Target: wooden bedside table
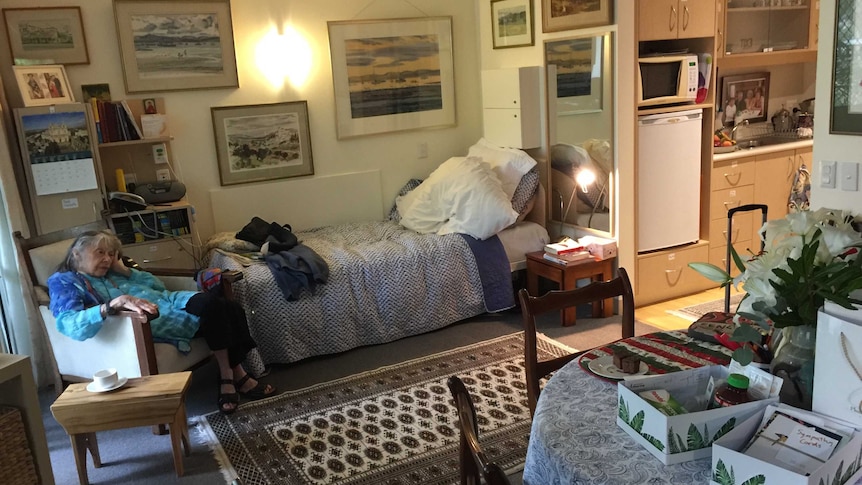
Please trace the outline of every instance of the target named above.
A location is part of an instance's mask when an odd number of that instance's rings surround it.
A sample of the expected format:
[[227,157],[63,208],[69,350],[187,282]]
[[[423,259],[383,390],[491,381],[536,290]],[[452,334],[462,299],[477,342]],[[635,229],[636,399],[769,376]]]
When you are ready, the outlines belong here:
[[[611,258],[599,261],[589,259],[565,265],[552,262],[543,258],[544,251],[527,253],[527,291],[532,296],[538,296],[538,282],[540,276],[557,283],[561,290],[575,289],[578,279],[588,278],[594,281],[607,281],[613,278],[613,265],[616,258]],[[611,317],[613,310],[613,299],[607,299],[601,302],[593,303],[592,317]],[[569,308],[561,311],[561,325],[566,326],[576,325],[576,308]]]

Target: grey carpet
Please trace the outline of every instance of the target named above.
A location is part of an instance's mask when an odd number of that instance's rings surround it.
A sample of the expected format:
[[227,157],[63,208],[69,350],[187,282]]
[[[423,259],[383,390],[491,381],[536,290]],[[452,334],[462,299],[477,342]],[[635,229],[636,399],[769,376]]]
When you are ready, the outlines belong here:
[[[520,312],[509,311],[498,314],[479,316],[424,335],[411,337],[387,344],[365,347],[334,355],[313,358],[289,365],[274,366],[269,375],[262,379],[282,390],[298,389],[361,372],[516,332],[522,329]],[[169,436],[152,436],[148,427],[98,432],[98,441],[104,465],[96,470],[88,459],[89,483],[158,484],[210,485],[225,482],[208,448],[195,437],[195,430],[191,428],[192,454],[184,460],[185,474],[182,478],[175,477]],[[538,322],[538,331],[570,347],[581,349],[591,348],[620,338],[618,318],[596,319],[579,317],[577,325],[570,327],[560,327],[558,315],[549,315]],[[52,417],[49,408],[54,399],[53,389],[39,392],[53,470],[57,485],[77,484],[77,474],[68,436]],[[187,414],[191,418],[215,411],[217,371],[215,364],[211,362],[194,371],[191,385],[187,397]],[[653,332],[656,328],[636,322],[636,335]],[[520,476],[513,476],[513,483],[520,483]]]
[[[711,312],[719,312],[724,311],[724,298],[715,300],[675,310],[668,310],[668,313],[678,316],[692,322],[696,320],[706,313]],[[739,293],[731,296],[729,308],[732,313],[736,308],[743,297],[745,293]]]

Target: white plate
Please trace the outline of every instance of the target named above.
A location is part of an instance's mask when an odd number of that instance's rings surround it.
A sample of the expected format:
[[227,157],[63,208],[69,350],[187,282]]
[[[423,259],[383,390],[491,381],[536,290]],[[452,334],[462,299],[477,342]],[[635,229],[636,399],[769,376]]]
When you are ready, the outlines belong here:
[[622,379],[628,376],[644,375],[650,370],[647,364],[641,361],[639,371],[636,373],[630,374],[622,372],[623,371],[613,365],[613,355],[608,355],[592,360],[588,362],[588,367],[591,371],[600,376],[612,379]]
[[714,154],[718,154],[729,153],[737,150],[737,145],[734,145],[730,146],[726,146],[714,147]]
[[95,382],[92,382],[87,385],[86,389],[91,392],[97,392],[95,393],[112,391],[121,387],[127,383],[128,379],[122,376],[114,386],[106,388],[97,387]]

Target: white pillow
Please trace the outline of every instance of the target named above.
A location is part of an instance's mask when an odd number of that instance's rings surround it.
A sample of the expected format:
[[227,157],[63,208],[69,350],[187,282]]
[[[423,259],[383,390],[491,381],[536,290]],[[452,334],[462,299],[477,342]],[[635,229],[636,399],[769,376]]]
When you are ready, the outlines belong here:
[[452,157],[435,170],[420,186],[406,195],[395,199],[398,210],[402,216],[400,221],[403,226],[421,233],[436,233],[441,235],[452,233],[464,233],[478,239],[487,239],[515,221],[518,214],[512,207],[510,200],[503,191],[495,174],[487,164],[476,158]]
[[467,157],[478,157],[489,164],[497,175],[507,196],[511,200],[522,177],[536,165],[536,161],[523,151],[513,148],[503,148],[493,145],[484,138],[480,138],[477,143],[470,147]]

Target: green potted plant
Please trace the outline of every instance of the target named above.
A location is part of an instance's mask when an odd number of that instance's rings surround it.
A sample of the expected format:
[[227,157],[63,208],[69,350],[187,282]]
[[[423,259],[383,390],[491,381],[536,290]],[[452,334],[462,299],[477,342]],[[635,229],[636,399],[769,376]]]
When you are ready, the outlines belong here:
[[[736,324],[731,340],[742,343],[762,343],[763,333],[772,336],[775,329],[784,329],[782,339],[773,338],[769,350],[774,353],[771,366],[773,373],[784,371],[794,384],[802,397],[810,397],[813,368],[814,338],[818,312],[826,299],[849,309],[862,301],[850,295],[855,290],[862,289],[862,258],[857,257],[862,246],[862,235],[853,228],[853,216],[843,211],[820,209],[794,211],[784,218],[768,221],[759,232],[765,243],[763,252],[752,255],[745,260],[732,248],[732,259],[741,272],[735,277],[710,263],[689,263],[690,267],[704,276],[725,286],[732,284],[746,293],[739,305],[734,320]],[[752,361],[753,353],[751,345],[745,345],[733,352],[733,359],[744,365]],[[739,322],[739,316],[757,324],[761,329]]]

